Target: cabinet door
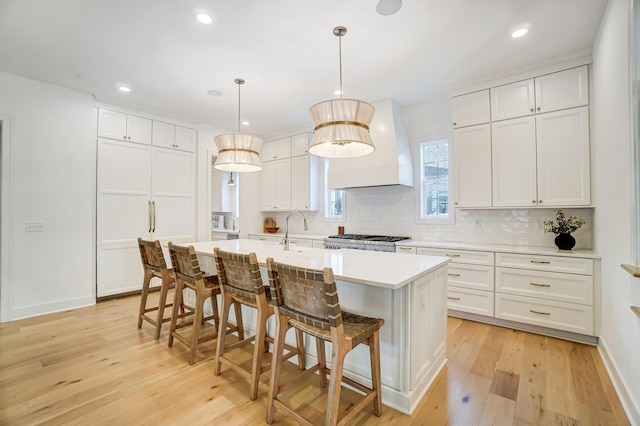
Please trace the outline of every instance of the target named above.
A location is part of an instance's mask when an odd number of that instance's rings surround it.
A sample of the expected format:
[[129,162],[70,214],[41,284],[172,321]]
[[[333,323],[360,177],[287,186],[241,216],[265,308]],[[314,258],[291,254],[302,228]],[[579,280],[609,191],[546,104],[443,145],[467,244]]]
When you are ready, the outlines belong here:
[[492,170],[493,206],[500,206],[511,207],[522,206],[531,207],[536,206],[537,195],[536,184],[536,152],[535,117],[532,116],[492,123]]
[[261,172],[261,211],[270,211],[277,210],[276,191],[276,161],[263,162],[263,167]]
[[304,156],[292,157],[291,162],[291,202],[293,210],[310,210],[310,192],[309,169],[309,155],[302,155]]
[[304,155],[308,154],[309,139],[309,135],[307,132],[302,134],[293,136],[291,139],[291,155],[292,157]]
[[535,78],[536,102],[536,106],[537,112],[549,112],[557,110],[588,105],[589,101],[588,92],[588,75],[587,66],[584,66]]
[[278,210],[291,210],[292,206],[292,189],[291,158],[286,158],[275,161],[276,169],[275,177],[276,181],[275,187],[276,191],[276,205]]
[[131,115],[127,115],[127,139],[128,141],[146,144],[152,144],[152,120],[144,118]]
[[275,160],[277,158],[276,149],[276,141],[269,142],[265,142],[262,146],[260,156],[261,161],[266,162]]
[[197,130],[180,126],[175,126],[175,148],[181,150],[190,152],[194,152],[196,147],[197,135]]
[[97,249],[96,256],[97,296],[101,297],[124,292],[141,289],[143,276],[137,240],[138,236],[147,239],[151,238],[152,221],[151,216],[151,147],[122,141],[98,139],[97,189],[97,217],[96,228]]
[[536,117],[537,147],[538,205],[543,207],[548,206],[577,206],[590,204],[590,160],[589,137],[589,120],[588,107],[582,107],[545,114],[541,114]]
[[275,141],[276,147],[276,159],[282,159],[291,157],[291,143],[292,137],[284,137],[286,138],[279,139]]
[[152,127],[152,145],[169,148],[175,148],[175,127],[174,125],[154,120]]
[[490,108],[489,89],[481,91],[454,97],[452,99],[452,104],[453,126],[455,128],[485,123],[490,122]]
[[491,206],[491,147],[490,124],[459,129],[455,129],[453,135],[453,147],[456,197],[455,207],[484,207]]
[[490,89],[491,99],[491,120],[495,121],[525,116],[534,114],[535,109],[534,86],[534,81],[530,79]]
[[121,140],[126,140],[127,122],[127,118],[126,114],[118,112],[103,109],[99,109],[98,128],[98,137]]
[[163,243],[168,241],[179,242],[187,242],[195,240],[195,163],[193,154],[169,149],[159,148],[153,150],[152,177],[153,227],[154,239],[160,239]]

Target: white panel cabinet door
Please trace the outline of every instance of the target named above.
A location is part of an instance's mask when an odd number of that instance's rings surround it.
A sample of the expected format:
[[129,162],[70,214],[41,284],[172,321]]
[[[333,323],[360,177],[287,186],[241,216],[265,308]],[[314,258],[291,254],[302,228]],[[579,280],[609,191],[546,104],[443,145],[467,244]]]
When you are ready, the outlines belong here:
[[492,199],[491,192],[492,183],[491,176],[491,128],[488,124],[453,130],[453,146],[455,182],[455,207],[484,207],[491,206]]
[[276,181],[276,202],[277,210],[291,210],[292,206],[292,187],[291,158],[286,158],[275,161],[276,169],[275,177]]
[[530,79],[492,88],[490,89],[491,99],[491,120],[495,121],[525,116],[534,114],[535,110],[535,98],[534,81]]
[[123,113],[103,109],[99,109],[98,128],[98,137],[120,140],[127,140],[127,115]]
[[135,142],[145,144],[152,144],[152,120],[150,119],[135,116],[131,115],[127,115],[127,140],[131,142]]
[[260,157],[263,162],[276,160],[279,159],[283,159],[291,157],[291,137],[287,137],[264,143],[262,147]]
[[311,209],[310,200],[310,172],[309,155],[304,155],[291,158],[291,202],[293,210],[307,210]]
[[155,149],[153,153],[152,170],[152,188],[153,226],[152,231],[155,239],[159,239],[164,243],[170,241],[175,243],[195,241],[195,162],[193,154],[171,149]]
[[475,92],[459,96],[453,97],[452,102],[453,127],[455,128],[487,123],[490,121],[490,99],[489,90],[482,90],[484,91]]
[[588,88],[588,70],[586,65],[580,67],[539,77],[535,79],[536,100],[536,110],[540,113],[544,113],[564,109],[588,105],[589,101]]
[[292,157],[304,155],[308,155],[308,148],[310,139],[309,138],[309,133],[305,133],[301,134],[292,136],[291,141],[291,155]]
[[264,162],[260,177],[261,185],[261,211],[272,211],[277,210],[276,191],[276,166],[275,161],[271,161],[267,162]]
[[541,114],[536,117],[537,147],[538,205],[543,207],[564,206],[585,206],[590,204],[590,160],[589,137],[589,120],[588,107],[582,107],[545,114]]
[[535,117],[531,116],[492,123],[492,170],[493,206],[516,207],[533,207],[537,205],[536,156]]
[[152,145],[157,146],[168,148],[175,148],[175,126],[171,124],[153,120],[152,129]]
[[183,150],[190,152],[195,152],[197,139],[197,130],[180,126],[175,126],[175,149]]
[[96,261],[97,283],[97,296],[101,297],[141,289],[143,275],[137,243],[137,237],[150,239],[152,227],[151,210],[151,161],[150,146],[129,143],[103,139],[98,140],[97,195],[97,257]]

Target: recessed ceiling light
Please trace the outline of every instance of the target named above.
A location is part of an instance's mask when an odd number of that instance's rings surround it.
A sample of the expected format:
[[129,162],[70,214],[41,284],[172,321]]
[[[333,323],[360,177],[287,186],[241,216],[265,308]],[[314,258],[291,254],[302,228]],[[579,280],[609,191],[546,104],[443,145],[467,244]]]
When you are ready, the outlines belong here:
[[402,0],[380,0],[377,5],[376,8],[377,13],[383,16],[388,16],[394,14],[398,12],[402,6]]
[[119,86],[118,89],[123,92],[128,93],[132,90],[128,87],[124,86]]
[[210,90],[206,92],[209,96],[216,97],[220,97],[224,94],[221,91],[217,90]]
[[245,126],[251,125],[250,124],[250,122],[248,121],[242,121],[241,124]]
[[512,33],[512,38],[519,38],[527,34],[528,33],[528,29],[526,28],[519,28]]
[[212,17],[209,15],[205,13],[201,12],[197,12],[195,15],[196,20],[201,23],[204,24],[211,24],[213,21]]

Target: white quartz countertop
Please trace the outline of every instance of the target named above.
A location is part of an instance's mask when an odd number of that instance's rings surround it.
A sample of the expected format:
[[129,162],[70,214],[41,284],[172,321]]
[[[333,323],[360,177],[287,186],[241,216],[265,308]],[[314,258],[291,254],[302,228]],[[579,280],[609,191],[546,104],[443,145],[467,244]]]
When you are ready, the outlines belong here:
[[569,251],[559,250],[554,247],[520,246],[501,244],[465,243],[434,241],[428,241],[409,240],[396,243],[397,246],[406,246],[439,249],[450,249],[469,250],[527,254],[546,255],[573,257],[590,258],[599,259],[600,255],[596,252],[592,250],[582,249],[576,249]]
[[400,288],[421,276],[445,265],[450,259],[445,257],[344,249],[332,250],[298,247],[285,252],[281,246],[269,242],[254,240],[241,239],[235,240],[208,241],[188,243],[183,245],[193,245],[197,253],[201,255],[213,255],[213,248],[218,246],[221,250],[239,253],[255,252],[260,264],[265,266],[267,257],[272,257],[276,261],[310,269],[322,269],[326,266],[332,267],[336,280],[346,281],[392,289]]
[[239,230],[226,229],[212,228],[211,231],[212,232],[228,233],[237,234],[239,233]]
[[[311,234],[303,233],[297,234],[299,233],[289,233],[289,238],[303,239],[318,240],[322,240],[327,237],[327,235]],[[285,232],[269,233],[251,232],[247,234],[250,235],[273,236],[284,238],[285,236]]]

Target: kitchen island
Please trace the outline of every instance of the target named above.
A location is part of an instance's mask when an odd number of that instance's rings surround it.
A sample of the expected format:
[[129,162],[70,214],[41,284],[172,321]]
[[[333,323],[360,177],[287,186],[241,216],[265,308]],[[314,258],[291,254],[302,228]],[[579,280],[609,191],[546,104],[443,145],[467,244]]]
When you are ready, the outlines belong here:
[[[329,250],[309,248],[293,248],[289,251],[284,251],[282,246],[274,243],[242,239],[240,240],[214,241],[189,243],[195,247],[202,270],[215,274],[215,263],[213,259],[213,248],[218,247],[222,250],[239,253],[255,252],[260,264],[263,280],[267,286],[266,257],[273,257],[276,261],[317,270],[329,265],[333,270],[339,295],[340,306],[344,310],[363,315],[384,318],[385,324],[380,331],[382,391],[383,404],[410,415],[446,362],[446,291],[448,258],[432,256],[353,250]],[[368,347],[355,348],[345,359],[344,375],[370,387],[370,368]],[[309,366],[316,362],[315,341],[307,336],[305,342]],[[256,322],[252,311],[243,311],[245,327],[250,327]],[[273,335],[276,323],[271,317],[267,326],[269,335]]]

